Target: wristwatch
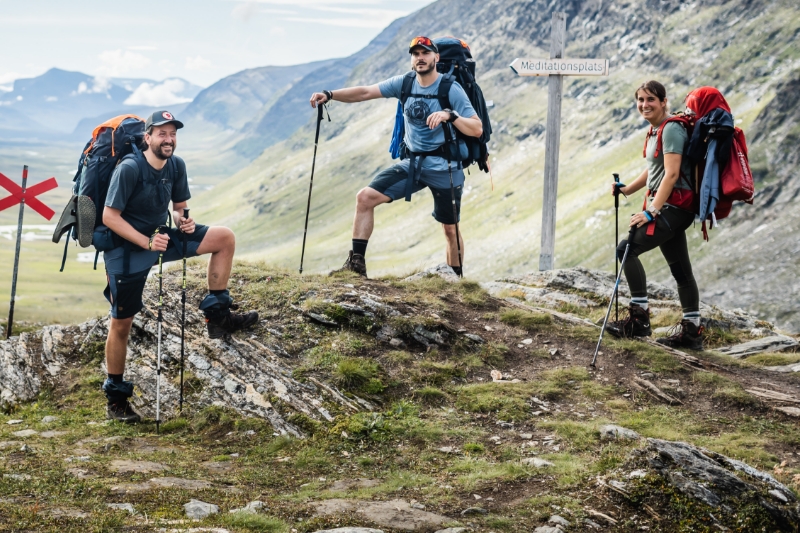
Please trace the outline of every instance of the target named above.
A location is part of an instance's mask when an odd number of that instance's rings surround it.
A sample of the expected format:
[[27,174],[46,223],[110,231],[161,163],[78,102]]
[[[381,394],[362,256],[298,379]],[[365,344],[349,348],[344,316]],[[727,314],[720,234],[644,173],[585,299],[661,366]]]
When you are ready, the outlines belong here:
[[448,109],[444,109],[445,112],[449,113],[449,117],[448,122],[453,122],[459,118],[460,118],[460,116],[456,111]]
[[660,215],[661,213],[661,211],[655,208],[655,206],[652,202],[649,207],[648,205],[647,211],[654,215]]

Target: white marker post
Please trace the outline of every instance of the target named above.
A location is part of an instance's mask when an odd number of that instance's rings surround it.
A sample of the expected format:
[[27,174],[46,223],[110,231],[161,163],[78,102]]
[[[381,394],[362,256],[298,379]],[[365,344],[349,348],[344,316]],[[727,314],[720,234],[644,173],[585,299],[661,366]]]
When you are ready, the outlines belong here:
[[550,59],[530,59],[516,58],[509,67],[521,76],[549,76],[548,108],[546,128],[546,141],[542,218],[542,233],[539,266],[540,271],[553,269],[554,254],[558,171],[560,136],[561,106],[563,80],[563,76],[608,76],[609,61],[605,59],[562,59],[565,47],[566,27],[566,13],[557,12],[552,15]]

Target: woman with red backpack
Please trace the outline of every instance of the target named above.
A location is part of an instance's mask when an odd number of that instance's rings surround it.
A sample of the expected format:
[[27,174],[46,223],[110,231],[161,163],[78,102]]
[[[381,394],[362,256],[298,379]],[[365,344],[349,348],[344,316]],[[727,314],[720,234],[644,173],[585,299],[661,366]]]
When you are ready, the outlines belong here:
[[[703,329],[700,325],[699,293],[690,262],[685,231],[694,222],[694,197],[690,163],[684,155],[690,139],[684,119],[670,116],[665,86],[656,81],[647,81],[635,91],[637,109],[650,126],[645,142],[644,156],[648,166],[631,184],[614,183],[613,194],[630,195],[646,187],[647,191],[644,209],[630,218],[632,236],[629,252],[623,268],[632,295],[627,318],[609,324],[607,331],[617,337],[651,336],[652,332],[650,326],[646,274],[638,256],[659,247],[676,281],[683,314],[682,320],[673,330],[672,334],[656,341],[669,346],[699,350],[703,349],[702,335]],[[617,254],[620,261],[628,243],[627,238],[619,243]]]

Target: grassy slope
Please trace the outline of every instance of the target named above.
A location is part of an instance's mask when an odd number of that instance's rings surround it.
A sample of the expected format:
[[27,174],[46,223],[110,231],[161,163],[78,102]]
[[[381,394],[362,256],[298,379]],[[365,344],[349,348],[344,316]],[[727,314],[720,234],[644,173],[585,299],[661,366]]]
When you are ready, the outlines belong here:
[[[530,531],[555,512],[576,523],[592,509],[616,516],[620,525],[603,529],[618,532],[641,531],[640,526],[667,533],[717,531],[708,521],[709,511],[734,531],[777,530],[758,506],[739,506],[730,512],[697,504],[666,487],[656,475],[633,481],[625,476],[632,468],[647,467],[630,453],[644,443],[601,441],[598,429],[604,423],[620,424],[648,437],[689,441],[769,471],[796,490],[800,487],[800,467],[793,452],[800,443],[798,425],[743,391],[765,375],[735,360],[709,372],[691,371],[668,353],[636,341],[607,340],[596,372],[585,369],[596,339],[597,329],[560,323],[547,314],[521,311],[489,296],[474,283],[448,284],[435,277],[414,282],[361,280],[355,277],[299,276],[260,265],[238,264],[234,271],[238,296],[255,303],[270,323],[246,333],[264,343],[279,343],[292,355],[282,361],[299,380],[314,377],[381,405],[375,412],[342,412],[328,405],[336,420],[324,424],[290,411],[278,398],[269,397],[276,409],[308,434],[308,439],[280,438],[264,420],[244,418],[220,407],[195,408],[192,393],[202,385],[188,373],[188,402],[183,417],[167,417],[157,437],[152,419],[135,426],[96,423],[104,418],[104,400],[100,391],[103,343],[89,341],[81,353],[71,353],[61,381],[34,401],[0,417],[0,531],[151,531],[159,527],[225,526],[229,531],[309,532],[348,525],[367,525],[361,516],[314,517],[311,501],[345,497],[366,500],[418,500],[429,510],[471,523],[471,530],[487,533]],[[372,319],[349,315],[333,303],[351,291],[365,291],[402,310],[415,309],[414,315],[374,319],[402,329],[418,325],[479,333],[488,343],[478,346],[453,333],[448,344],[428,350],[410,340],[408,347],[396,348],[375,341]],[[152,488],[127,494],[112,491],[112,486],[164,476],[211,481],[213,487],[198,491]],[[657,374],[652,380],[684,401],[684,405],[665,406],[629,387],[629,380],[645,371]],[[220,505],[222,511],[198,524],[168,522],[183,518],[183,504],[193,498]],[[149,474],[114,471],[115,460],[152,461],[169,469]],[[298,316],[297,306],[328,313],[344,326],[326,329]],[[253,517],[227,513],[255,499],[266,501],[268,509]],[[334,492],[331,484],[363,478],[376,480],[374,487]],[[624,481],[629,499],[597,485],[597,477]],[[493,368],[522,381],[518,383],[490,383]],[[107,509],[109,502],[134,504],[137,516]],[[554,465],[538,469],[521,461],[537,455]],[[64,343],[67,351],[87,340],[77,331]],[[14,436],[23,429],[63,432],[55,435]],[[460,511],[477,505],[490,513],[461,518]],[[785,388],[795,386],[796,376],[771,376]],[[84,518],[51,515],[54,510],[83,512]],[[696,356],[722,364],[723,359],[707,352]],[[169,366],[165,379],[177,379],[176,366]],[[54,424],[41,423],[46,414],[60,417]],[[760,364],[774,364],[776,355],[765,355]],[[530,399],[547,402],[547,411]],[[514,423],[503,429],[497,422]],[[12,418],[24,423],[7,425]]]
[[[771,3],[754,16],[737,17],[743,3],[688,9],[666,16],[653,33],[627,39],[625,28],[609,27],[581,40],[579,28],[571,28],[568,55],[581,57],[599,49],[612,60],[612,75],[607,79],[566,79],[561,145],[556,266],[579,265],[612,268],[613,205],[606,191],[612,171],[631,181],[641,170],[640,148],[645,127],[633,111],[630,93],[646,77],[666,81],[676,109],[688,88],[709,83],[723,88],[744,130],[772,99],[771,83],[792,69],[798,55],[791,42],[800,25],[800,15],[793,4],[785,1]],[[534,125],[545,123],[546,90],[542,81],[518,79],[505,66],[522,47],[518,40],[509,41],[508,58],[497,59],[495,49],[509,39],[505,17],[489,28],[491,41],[476,36],[473,42],[485,95],[496,103],[491,115],[496,128],[493,145],[494,192],[486,175],[469,175],[462,228],[467,240],[466,270],[471,277],[482,279],[538,268],[538,257],[544,134],[530,135],[519,141]],[[201,199],[199,212],[204,218],[232,225],[238,233],[241,253],[295,268],[299,261],[312,152],[313,123],[266,154]],[[393,121],[394,101],[353,105],[333,104],[333,122],[323,122],[311,214],[306,269],[320,272],[337,266],[348,249],[354,195],[377,170],[392,164],[386,151]],[[431,202],[423,192],[409,206],[402,203],[379,208],[370,253],[370,272],[377,274],[402,272],[443,260],[441,232],[429,216]],[[720,247],[701,244],[698,231],[690,234],[694,255],[714,254]],[[385,65],[391,60],[372,58],[352,79],[372,81],[369,62]],[[657,277],[669,276],[659,257],[651,257],[649,266]],[[622,218],[639,207],[639,194],[621,207]],[[643,66],[644,57],[654,57],[660,67]],[[395,73],[404,69],[405,57],[397,58]],[[626,4],[616,11],[635,10],[636,4]],[[537,55],[535,48],[526,47],[525,55]],[[765,147],[754,146],[755,159]],[[455,2],[440,3],[443,10]],[[719,20],[729,21],[720,30]]]

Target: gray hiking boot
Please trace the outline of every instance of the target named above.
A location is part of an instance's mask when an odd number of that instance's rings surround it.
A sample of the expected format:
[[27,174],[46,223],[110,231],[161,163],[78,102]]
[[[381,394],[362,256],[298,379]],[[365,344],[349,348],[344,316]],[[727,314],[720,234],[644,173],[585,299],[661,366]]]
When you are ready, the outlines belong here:
[[607,325],[606,331],[613,336],[620,338],[644,337],[651,336],[652,332],[650,324],[650,312],[635,304],[631,304],[628,308],[629,315],[626,319],[612,322]]
[[671,328],[668,336],[656,339],[656,342],[674,348],[684,348],[699,351],[703,351],[703,338],[704,326],[696,326],[692,321],[684,320]]
[[141,416],[134,411],[127,398],[110,401],[107,406],[107,419],[114,420],[125,423],[137,423],[141,421]]
[[351,271],[356,273],[365,278],[367,278],[367,270],[364,255],[356,254],[351,250],[348,257],[343,266],[339,269],[333,271],[329,274],[332,275],[342,272]]

